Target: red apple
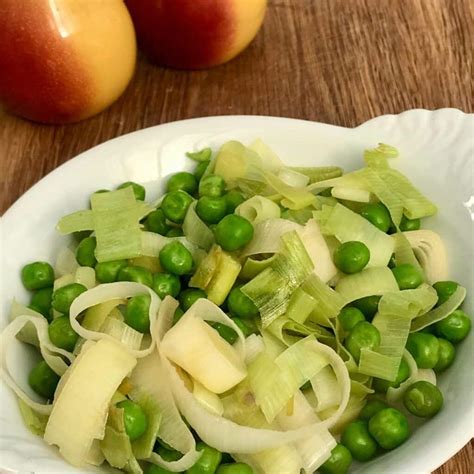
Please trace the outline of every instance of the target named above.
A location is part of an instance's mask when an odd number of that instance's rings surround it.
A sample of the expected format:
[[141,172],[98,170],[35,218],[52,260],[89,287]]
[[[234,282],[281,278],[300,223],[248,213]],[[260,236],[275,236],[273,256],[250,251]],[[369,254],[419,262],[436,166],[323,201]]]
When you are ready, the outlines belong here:
[[125,0],[133,19],[140,45],[150,59],[158,64],[183,69],[197,69],[218,65],[231,59],[241,52],[254,38],[262,24],[267,4],[267,0]]
[[0,100],[12,112],[32,120],[47,123],[64,123],[77,121],[95,114],[107,107],[121,95],[133,75],[136,58],[136,43],[132,21],[122,0],[0,0]]

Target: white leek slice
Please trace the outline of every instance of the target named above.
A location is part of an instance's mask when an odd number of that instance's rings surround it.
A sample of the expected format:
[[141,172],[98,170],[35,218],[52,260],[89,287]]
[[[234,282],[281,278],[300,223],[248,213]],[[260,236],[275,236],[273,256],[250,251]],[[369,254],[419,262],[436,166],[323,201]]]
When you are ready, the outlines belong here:
[[316,200],[314,195],[305,187],[294,187],[288,185],[275,175],[269,172],[263,171],[262,174],[267,185],[277,193],[282,196],[281,205],[286,208],[294,210],[302,209],[313,204]]
[[[331,455],[331,451],[336,445],[336,441],[326,428],[322,428],[306,439],[296,442],[295,446],[302,459],[302,466],[307,473],[312,473],[320,467]],[[277,421],[281,428],[288,430],[293,430],[306,425],[314,424],[321,421],[302,393],[298,390],[293,399],[293,409],[290,416],[283,410],[277,417]]]
[[34,410],[20,398],[17,399],[21,416],[24,424],[28,429],[29,431],[38,436],[43,436],[48,419],[48,415],[40,414]]
[[189,242],[205,250],[209,250],[215,241],[213,232],[209,228],[199,217],[196,212],[196,202],[193,202],[189,207],[183,223],[183,232]]
[[398,232],[392,235],[393,240],[394,238],[395,243],[394,256],[396,265],[410,264],[417,268],[424,277],[424,272],[418,261],[412,248],[409,242],[404,233]]
[[460,306],[464,300],[467,292],[465,288],[461,286],[458,286],[455,292],[444,303],[428,312],[414,319],[412,322],[410,331],[413,332],[418,331],[445,318]]
[[224,412],[224,407],[221,400],[220,400],[219,396],[205,388],[203,385],[196,380],[193,380],[193,394],[196,399],[207,409],[211,412],[217,415],[222,416]]
[[244,257],[262,254],[271,254],[279,252],[282,246],[280,238],[284,233],[294,230],[302,230],[302,226],[294,222],[285,219],[277,218],[273,218],[257,223],[254,228],[254,236],[250,243],[242,250],[242,256]]
[[71,325],[75,332],[85,339],[97,341],[103,339],[115,340],[113,336],[96,330],[89,330],[82,326],[78,321],[79,316],[86,310],[99,304],[114,300],[128,298],[143,294],[149,294],[151,299],[149,310],[150,330],[152,337],[150,343],[147,347],[136,349],[129,347],[130,353],[137,358],[143,357],[151,353],[155,347],[155,343],[153,337],[153,328],[156,322],[160,300],[154,291],[144,285],[132,282],[115,282],[117,283],[103,284],[85,292],[75,299],[70,308],[70,319]]
[[68,274],[72,274],[76,271],[79,266],[77,262],[75,252],[69,247],[64,247],[59,251],[54,270],[55,268],[55,274],[59,277]]
[[297,231],[304,245],[306,250],[312,261],[314,266],[314,272],[325,284],[337,274],[337,269],[334,265],[328,245],[322,234],[316,219],[310,219],[305,225],[303,229]]
[[75,274],[66,274],[54,280],[53,289],[55,291],[58,289],[67,285],[75,282]]
[[332,208],[332,212],[324,225],[325,232],[334,235],[342,243],[350,241],[359,241],[364,243],[368,248],[370,252],[370,259],[367,267],[375,267],[387,265],[392,255],[394,248],[394,241],[390,236],[380,230],[363,217],[350,210],[341,204],[338,204]]
[[[21,304],[14,299],[13,300],[10,308],[9,317],[9,321],[13,321],[20,316],[29,316],[38,318],[45,319],[43,315]],[[39,342],[36,327],[31,324],[26,324],[22,330],[16,335],[17,339],[32,345],[39,347]]]
[[48,333],[48,323],[45,318],[32,316],[23,315],[16,318],[2,331],[0,338],[0,356],[1,370],[0,375],[3,380],[19,398],[35,411],[43,415],[48,415],[52,409],[52,405],[46,405],[32,400],[19,385],[16,381],[8,366],[8,356],[12,343],[19,344],[15,337],[25,326],[30,325],[34,326],[38,337],[40,351],[43,358],[51,368],[54,371],[59,375],[63,375],[67,369],[67,365],[64,361],[61,356],[65,357],[70,362],[74,361],[74,356],[68,352],[58,348],[51,343]]
[[75,282],[81,284],[87,288],[87,289],[91,289],[97,285],[95,273],[94,269],[90,267],[84,267],[80,266],[76,269],[75,276]]
[[326,366],[310,379],[311,385],[313,389],[315,397],[315,405],[314,407],[316,411],[322,411],[339,405],[341,401],[341,393],[337,378],[332,367]]
[[370,202],[371,194],[369,191],[363,189],[353,188],[342,186],[334,186],[331,191],[331,195],[335,198],[345,200],[358,202],[365,203]]
[[414,251],[415,255],[424,271],[428,282],[432,284],[438,281],[445,281],[448,277],[448,273],[447,254],[444,242],[438,234],[432,230],[420,230],[403,232],[403,235],[406,237]]
[[221,305],[225,300],[228,294],[232,288],[241,270],[241,266],[238,260],[230,254],[222,250],[220,246],[214,245],[208,254],[203,258],[190,281],[188,286],[200,288],[206,292],[208,299],[217,305]]
[[399,288],[395,278],[391,270],[387,267],[373,267],[371,268],[366,268],[360,272],[350,275],[345,276],[340,279],[335,289],[344,299],[348,303],[367,296],[380,295],[391,292],[397,292]]
[[[136,359],[121,345],[113,341],[104,339],[84,349],[68,369],[67,381],[54,402],[52,411],[46,427],[44,438],[47,443],[57,445],[62,455],[67,461],[76,466],[83,466],[94,440],[103,438],[109,402],[123,379],[129,374],[136,364]],[[89,383],[93,379],[95,383]]]
[[278,178],[282,180],[286,184],[293,187],[297,187],[302,188],[306,186],[309,182],[310,178],[306,175],[297,171],[293,170],[294,169],[284,167],[279,170],[277,174]]
[[82,321],[82,326],[87,329],[93,331],[99,331],[103,325],[105,321],[112,311],[120,305],[126,305],[126,299],[113,299],[102,303],[92,306],[86,310],[86,312]]
[[168,374],[175,399],[181,412],[203,441],[223,452],[233,452],[243,454],[252,454],[285,445],[308,437],[313,434],[316,428],[330,427],[335,424],[345,409],[349,399],[350,389],[350,381],[347,370],[341,358],[329,347],[313,341],[320,351],[324,352],[333,367],[340,384],[342,395],[341,404],[332,416],[323,421],[290,431],[278,431],[267,429],[260,429],[244,426],[210,413],[195,400],[192,394],[188,390],[174,367],[165,359],[162,359]]
[[254,196],[242,203],[235,209],[235,213],[249,220],[254,226],[259,223],[271,219],[276,219],[280,218],[280,208],[276,203],[262,196]]
[[233,453],[232,456],[239,462],[245,463],[252,467],[254,474],[279,474],[283,473],[288,474],[300,474],[303,463],[303,461],[297,449],[292,445],[285,445],[276,448],[259,452],[251,455],[247,454],[237,454]]
[[107,317],[100,329],[101,332],[110,336],[114,339],[120,342],[133,351],[139,351],[143,340],[143,334],[137,331],[118,318]]
[[274,360],[265,352],[260,354],[249,367],[248,379],[257,404],[261,409],[268,422],[272,422],[303,384],[311,379],[329,363],[324,353],[319,351],[312,343],[313,339],[309,337],[292,345],[282,353]]
[[262,167],[271,171],[275,171],[278,170],[284,166],[283,162],[281,160],[275,152],[266,144],[260,139],[257,139],[247,148],[257,153],[260,157],[262,161]]
[[265,345],[262,337],[256,334],[252,334],[246,338],[245,353],[245,362],[248,366],[259,354],[265,350]]
[[[215,393],[223,393],[236,385],[246,377],[247,373],[243,359],[236,350],[202,319],[196,316],[196,312],[200,311],[207,320],[206,303],[213,305],[210,301],[202,299],[203,304],[197,305],[201,300],[197,301],[165,335],[160,343],[160,350],[166,357],[185,370],[209,390]],[[229,320],[224,323],[232,327]]]
[[292,231],[281,235],[282,247],[280,253],[270,266],[260,273],[253,279],[241,287],[241,291],[251,299],[260,311],[263,327],[266,327],[286,311],[291,294],[312,273],[314,266],[303,244],[296,231]]

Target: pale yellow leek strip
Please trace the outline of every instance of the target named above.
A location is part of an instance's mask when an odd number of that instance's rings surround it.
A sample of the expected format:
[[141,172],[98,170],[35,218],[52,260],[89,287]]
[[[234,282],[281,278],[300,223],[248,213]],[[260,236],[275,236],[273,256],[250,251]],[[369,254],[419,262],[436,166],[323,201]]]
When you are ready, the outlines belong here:
[[95,271],[93,268],[85,266],[79,266],[75,272],[75,282],[84,285],[87,289],[91,289],[97,285]]
[[54,265],[55,273],[58,277],[68,274],[74,274],[79,265],[76,260],[76,256],[74,251],[69,247],[63,247],[59,252],[56,260],[56,264]]
[[87,344],[67,371],[67,381],[54,401],[53,408],[46,427],[44,439],[49,444],[57,445],[63,457],[74,466],[81,466],[85,464],[94,440],[103,438],[105,433],[105,426],[110,400],[123,380],[132,370],[136,364],[136,360],[124,346],[112,340],[103,339],[95,343]]
[[68,352],[58,348],[51,343],[48,333],[48,323],[46,319],[28,315],[18,317],[5,328],[0,337],[0,354],[1,370],[0,375],[3,380],[13,391],[16,395],[35,411],[41,414],[46,415],[51,414],[52,406],[37,402],[31,399],[27,393],[18,385],[8,366],[8,354],[12,343],[18,343],[15,336],[27,325],[33,325],[36,329],[41,355],[50,367],[59,375],[63,375],[67,369],[67,365],[64,361],[61,356],[65,357],[70,362],[74,361],[74,356]]
[[235,210],[235,214],[242,216],[251,222],[254,226],[259,223],[271,219],[276,219],[280,218],[281,211],[278,205],[272,201],[262,196],[253,196],[238,206]]
[[323,421],[312,424],[291,431],[277,431],[270,429],[258,429],[240,425],[229,420],[210,413],[196,401],[193,395],[187,388],[175,369],[165,357],[163,363],[168,375],[175,399],[180,411],[196,431],[202,440],[208,444],[223,452],[234,452],[242,454],[253,454],[307,438],[313,434],[316,429],[329,428],[336,423],[346,408],[350,393],[350,381],[348,373],[343,361],[332,349],[313,340],[314,350],[318,350],[329,359],[340,384],[342,396],[340,405],[330,417]]
[[434,231],[424,229],[420,230],[403,232],[402,235],[406,237],[412,248],[416,257],[424,271],[428,283],[432,284],[438,281],[445,281],[448,277],[448,268],[447,253],[445,245],[440,236]]
[[137,358],[144,357],[152,352],[155,348],[154,333],[153,328],[156,322],[159,306],[161,301],[154,291],[144,285],[132,282],[115,282],[117,283],[103,284],[85,292],[75,299],[71,306],[69,315],[72,328],[83,338],[96,341],[103,339],[116,340],[113,336],[99,331],[91,330],[84,328],[77,320],[84,311],[94,306],[113,300],[128,298],[139,295],[146,294],[150,295],[151,300],[149,309],[150,331],[152,337],[148,346],[142,349],[128,349],[133,356]]
[[[302,466],[306,472],[313,473],[330,457],[331,451],[336,445],[336,441],[326,428],[316,429],[313,435],[304,440],[298,441],[294,444],[302,459],[303,464]],[[303,426],[320,422],[320,418],[316,414],[314,409],[309,403],[301,391],[297,391],[293,399],[293,413],[289,416],[283,410],[277,417],[277,421],[280,427],[286,430],[292,430],[297,429]]]

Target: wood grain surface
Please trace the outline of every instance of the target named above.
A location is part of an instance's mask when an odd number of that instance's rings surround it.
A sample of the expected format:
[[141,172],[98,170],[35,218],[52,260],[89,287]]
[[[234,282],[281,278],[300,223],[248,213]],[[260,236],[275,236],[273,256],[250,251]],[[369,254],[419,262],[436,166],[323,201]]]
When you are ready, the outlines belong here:
[[[0,110],[0,214],[39,179],[62,163],[92,146],[119,135],[161,123],[193,117],[229,114],[250,114],[295,117],[351,127],[381,114],[395,114],[411,108],[435,109],[450,106],[472,113],[472,64],[473,18],[472,3],[468,0],[270,0],[268,12],[262,31],[249,48],[232,62],[211,70],[188,72],[159,68],[140,58],[134,79],[122,97],[105,112],[89,120],[74,125],[53,127],[28,122]],[[436,472],[467,474],[473,471],[472,443]]]

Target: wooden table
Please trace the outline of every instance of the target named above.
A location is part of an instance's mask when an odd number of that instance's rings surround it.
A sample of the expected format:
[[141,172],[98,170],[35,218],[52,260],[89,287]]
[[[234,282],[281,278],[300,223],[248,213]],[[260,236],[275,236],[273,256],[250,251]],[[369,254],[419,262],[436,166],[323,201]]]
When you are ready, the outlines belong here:
[[[193,117],[227,114],[255,114],[294,117],[352,127],[378,115],[399,113],[407,109],[452,107],[473,112],[471,87],[472,17],[468,0],[270,0],[268,14],[262,31],[250,47],[234,61],[212,70],[193,72],[167,70],[148,64],[143,58],[139,61],[136,76],[124,95],[107,111],[87,121],[73,125],[53,127],[30,123],[0,111],[0,213],[4,212],[14,201],[44,175],[77,154],[99,143],[122,134],[161,123]],[[472,443],[436,472],[458,474],[472,472]]]

